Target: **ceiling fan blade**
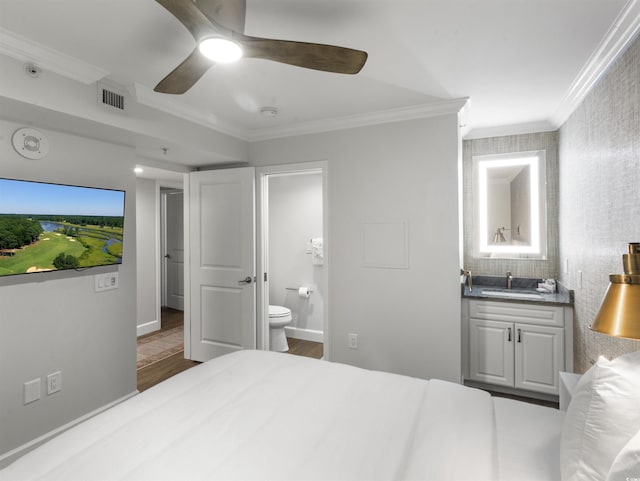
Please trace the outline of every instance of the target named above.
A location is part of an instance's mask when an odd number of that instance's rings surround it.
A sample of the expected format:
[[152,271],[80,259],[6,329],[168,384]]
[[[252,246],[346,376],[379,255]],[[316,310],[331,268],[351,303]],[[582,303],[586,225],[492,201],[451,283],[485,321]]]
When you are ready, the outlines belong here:
[[161,81],[158,84],[153,90],[157,92],[171,94],[183,94],[195,84],[213,64],[213,62],[200,53],[197,46],[190,55],[177,67]]
[[[179,20],[189,31],[197,43],[208,37],[225,37],[235,41],[242,46],[244,57],[264,59],[301,67],[334,73],[353,74],[358,73],[364,65],[368,56],[366,52],[342,47],[311,43],[250,37],[243,35],[246,10],[246,0],[155,0]],[[157,92],[172,94],[182,94],[191,88],[214,63],[205,57],[197,46],[192,53],[153,89]]]
[[245,28],[246,8],[246,0],[194,0],[197,7],[213,22],[236,32],[243,33]]
[[235,34],[231,37],[242,45],[244,57],[265,59],[296,66],[329,72],[348,74],[355,74],[359,72],[366,62],[368,54],[363,51],[342,47],[320,44],[281,40],[258,38]]
[[176,17],[189,31],[197,41],[207,36],[215,35],[215,30],[209,18],[190,0],[155,0]]

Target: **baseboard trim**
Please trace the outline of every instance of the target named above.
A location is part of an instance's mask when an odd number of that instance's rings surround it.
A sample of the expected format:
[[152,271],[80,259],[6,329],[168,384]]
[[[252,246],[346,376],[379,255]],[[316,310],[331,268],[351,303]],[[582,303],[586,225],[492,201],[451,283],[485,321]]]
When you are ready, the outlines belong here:
[[159,320],[155,320],[137,326],[137,337],[157,331],[161,329],[161,323]]
[[0,469],[4,468],[27,453],[67,430],[105,411],[139,394],[137,390],[97,409],[86,414],[39,437],[1,455],[0,456]]
[[285,330],[286,336],[291,338],[310,341],[317,342],[323,342],[324,335],[322,331],[285,326]]

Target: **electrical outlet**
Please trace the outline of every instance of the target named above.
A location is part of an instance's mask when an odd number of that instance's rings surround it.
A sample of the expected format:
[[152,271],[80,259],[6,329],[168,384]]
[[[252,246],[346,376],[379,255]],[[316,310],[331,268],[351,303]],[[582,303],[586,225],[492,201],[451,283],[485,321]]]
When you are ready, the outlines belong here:
[[358,335],[354,333],[349,333],[348,336],[348,347],[351,349],[358,349]]
[[47,375],[47,395],[50,395],[54,393],[59,392],[62,388],[61,370],[60,371]]
[[24,383],[24,405],[31,403],[40,399],[41,382],[40,378]]

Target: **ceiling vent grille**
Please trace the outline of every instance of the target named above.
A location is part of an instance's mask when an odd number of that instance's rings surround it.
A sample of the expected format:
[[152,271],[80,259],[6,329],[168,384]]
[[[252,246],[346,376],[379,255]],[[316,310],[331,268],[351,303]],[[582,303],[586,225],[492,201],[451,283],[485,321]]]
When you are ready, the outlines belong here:
[[124,110],[125,106],[124,100],[124,96],[115,92],[106,89],[102,89],[102,103],[121,110]]
[[98,104],[109,108],[113,108],[125,112],[127,104],[125,94],[117,89],[100,82],[97,84],[98,92]]

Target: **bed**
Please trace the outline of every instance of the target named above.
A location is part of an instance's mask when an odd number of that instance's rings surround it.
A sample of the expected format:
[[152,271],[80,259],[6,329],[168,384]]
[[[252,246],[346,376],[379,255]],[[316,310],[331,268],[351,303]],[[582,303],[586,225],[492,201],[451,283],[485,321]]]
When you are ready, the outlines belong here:
[[0,471],[1,481],[40,480],[86,481],[91,480],[153,480],[268,479],[369,480],[415,479],[440,481],[489,480],[537,481],[560,480],[561,435],[564,413],[557,410],[489,396],[486,392],[439,380],[424,380],[386,373],[365,370],[341,364],[264,351],[241,351],[198,365],[69,430]]

